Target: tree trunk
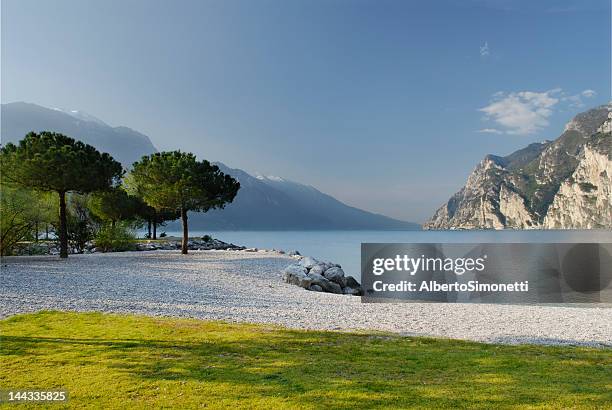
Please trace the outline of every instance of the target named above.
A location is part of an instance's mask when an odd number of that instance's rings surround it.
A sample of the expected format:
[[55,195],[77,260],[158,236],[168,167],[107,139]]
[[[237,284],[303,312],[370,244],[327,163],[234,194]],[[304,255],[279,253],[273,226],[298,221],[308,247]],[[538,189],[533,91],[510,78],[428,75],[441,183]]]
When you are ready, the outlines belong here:
[[48,241],[49,239],[49,227],[48,223],[45,223],[45,240]]
[[59,192],[59,219],[60,217],[59,226],[60,252],[60,258],[68,258],[68,248],[67,225],[66,202],[66,192]]
[[183,254],[187,254],[188,252],[188,231],[187,212],[185,208],[181,208],[181,216],[183,232],[182,245],[181,253]]
[[39,239],[39,223],[37,220],[35,223],[35,242],[38,243]]
[[148,232],[148,239],[149,239],[153,238],[151,236],[151,226],[152,224],[151,219],[149,219],[147,220],[148,226],[147,224]]
[[153,225],[153,239],[157,239],[157,231],[158,215],[156,210],[154,208],[153,213],[153,219],[152,217]]

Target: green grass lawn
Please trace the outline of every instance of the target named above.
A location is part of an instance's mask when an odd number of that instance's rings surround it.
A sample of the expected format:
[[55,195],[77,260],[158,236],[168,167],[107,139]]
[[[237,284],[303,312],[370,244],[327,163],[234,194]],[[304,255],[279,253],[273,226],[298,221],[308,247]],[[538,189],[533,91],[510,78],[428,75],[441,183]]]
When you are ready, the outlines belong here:
[[[69,393],[68,406],[82,408],[198,408],[354,408],[375,407],[398,408],[416,407],[429,408],[457,407],[472,408],[610,408],[612,404],[612,350],[568,347],[503,346],[437,339],[401,337],[385,334],[296,331],[267,326],[121,315],[45,312],[12,317],[0,322],[0,389],[66,389]],[[4,404],[12,408],[29,408],[25,405]],[[63,404],[51,404],[50,408],[62,408]],[[41,404],[29,404],[33,408],[41,408]]]

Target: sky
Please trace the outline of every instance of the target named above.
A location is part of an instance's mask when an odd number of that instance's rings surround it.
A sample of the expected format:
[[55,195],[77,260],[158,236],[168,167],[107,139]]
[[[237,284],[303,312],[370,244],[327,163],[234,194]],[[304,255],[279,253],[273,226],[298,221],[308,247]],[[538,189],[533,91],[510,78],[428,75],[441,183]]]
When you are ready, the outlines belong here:
[[1,0],[1,103],[24,101],[66,110],[82,110],[114,126],[125,125],[148,135],[159,150],[179,149],[253,173],[279,176],[313,186],[353,206],[405,220],[423,222],[461,186],[477,163],[488,153],[505,155],[534,141],[556,138],[572,115],[611,100],[610,0],[464,0],[402,1],[380,0],[172,0],[59,0],[53,1]]

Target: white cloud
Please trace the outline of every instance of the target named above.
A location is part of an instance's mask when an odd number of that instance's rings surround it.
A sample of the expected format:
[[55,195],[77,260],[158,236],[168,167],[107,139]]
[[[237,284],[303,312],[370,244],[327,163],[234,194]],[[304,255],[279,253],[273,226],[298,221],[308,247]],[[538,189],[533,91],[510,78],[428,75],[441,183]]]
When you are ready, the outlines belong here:
[[555,109],[563,108],[581,108],[585,107],[584,99],[592,98],[598,94],[593,89],[586,89],[577,94],[568,94],[560,88],[555,88],[544,92],[525,91],[508,93],[501,91],[494,93],[489,104],[478,110],[485,114],[485,120],[494,122],[496,127],[483,128],[478,132],[497,134],[527,135],[536,133],[549,125],[549,118],[553,113]]
[[507,134],[522,135],[532,134],[539,131],[549,125],[549,118],[553,113],[553,109],[559,102],[561,98],[562,90],[558,88],[542,92],[525,91],[508,93],[498,92],[494,95],[490,104],[478,110],[485,113],[485,118],[494,122]]
[[578,95],[572,95],[564,97],[563,96],[563,101],[565,101],[569,102],[569,106],[573,108],[581,108],[585,106],[583,102],[580,94],[576,94]]
[[497,129],[493,128],[484,128],[477,131],[480,133],[498,134],[502,134],[503,132]]
[[480,46],[480,53],[481,57],[486,57],[490,55],[490,51],[489,47],[488,42],[485,42],[484,45]]
[[585,103],[583,102],[583,98],[591,98],[597,95],[595,91],[591,89],[586,89],[579,94],[571,95],[564,95],[562,98],[563,101],[569,102],[569,106],[573,108],[581,108],[585,107]]
[[597,94],[594,90],[590,89],[585,89],[587,90],[582,91],[581,95],[584,97],[589,98],[591,98],[597,95]]

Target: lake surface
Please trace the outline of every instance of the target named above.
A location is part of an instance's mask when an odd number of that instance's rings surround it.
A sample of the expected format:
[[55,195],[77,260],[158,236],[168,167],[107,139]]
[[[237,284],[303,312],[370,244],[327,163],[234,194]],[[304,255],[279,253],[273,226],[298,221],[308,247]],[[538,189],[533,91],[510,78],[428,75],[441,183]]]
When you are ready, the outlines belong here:
[[[207,234],[223,241],[245,246],[266,249],[298,250],[301,254],[311,256],[317,259],[341,264],[347,275],[360,276],[360,255],[362,242],[380,243],[540,243],[588,242],[612,243],[612,231],[584,230],[540,230],[518,231],[514,230],[496,231],[201,231],[195,230],[189,232],[191,238]],[[168,235],[181,237],[183,233],[174,231],[166,231]]]

